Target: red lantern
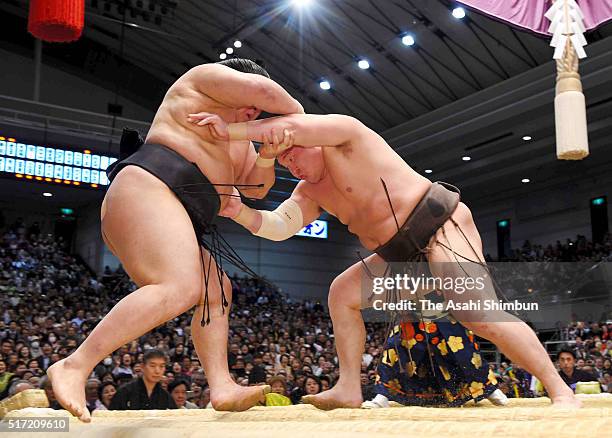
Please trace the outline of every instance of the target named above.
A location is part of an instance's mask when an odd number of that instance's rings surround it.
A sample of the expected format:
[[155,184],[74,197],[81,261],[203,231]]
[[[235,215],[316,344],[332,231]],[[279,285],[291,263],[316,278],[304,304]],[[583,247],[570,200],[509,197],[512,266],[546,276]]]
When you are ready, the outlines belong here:
[[85,0],[30,0],[28,27],[28,31],[37,38],[50,42],[69,42],[77,40],[81,35],[84,25]]

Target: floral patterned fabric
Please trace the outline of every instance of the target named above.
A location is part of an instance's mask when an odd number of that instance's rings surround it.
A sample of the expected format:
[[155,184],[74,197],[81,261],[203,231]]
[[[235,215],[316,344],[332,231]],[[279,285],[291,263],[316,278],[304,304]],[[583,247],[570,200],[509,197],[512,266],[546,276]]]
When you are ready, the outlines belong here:
[[385,396],[389,399],[404,405],[437,406],[460,406],[471,400],[478,401],[488,396],[496,389],[497,382],[486,361],[482,356],[471,332],[451,318],[447,317],[433,322],[406,322],[395,326],[389,335],[377,371],[376,392]]

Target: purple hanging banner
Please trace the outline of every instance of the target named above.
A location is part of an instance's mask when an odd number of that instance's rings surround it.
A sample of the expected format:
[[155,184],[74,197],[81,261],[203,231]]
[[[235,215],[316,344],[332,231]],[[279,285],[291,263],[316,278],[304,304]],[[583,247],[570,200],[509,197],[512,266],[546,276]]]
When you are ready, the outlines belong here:
[[[475,9],[497,20],[504,21],[516,26],[528,29],[537,33],[549,36],[548,28],[550,23],[544,15],[552,5],[552,0],[457,0],[471,8]],[[584,23],[586,30],[592,30],[608,21],[612,20],[612,0],[576,0],[584,16]]]

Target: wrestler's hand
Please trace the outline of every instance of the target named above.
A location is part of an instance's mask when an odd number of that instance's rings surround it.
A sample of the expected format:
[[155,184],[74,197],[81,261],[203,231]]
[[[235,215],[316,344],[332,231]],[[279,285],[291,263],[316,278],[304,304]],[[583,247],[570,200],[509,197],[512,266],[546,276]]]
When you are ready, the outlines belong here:
[[232,196],[229,197],[229,200],[223,209],[219,212],[219,216],[226,217],[232,219],[236,217],[239,213],[242,207],[242,203],[239,191],[234,187],[233,189]]
[[211,134],[214,139],[222,141],[229,141],[229,133],[228,124],[219,116],[215,114],[204,112],[189,114],[187,118],[188,121],[199,126],[208,126]]
[[283,137],[279,138],[273,127],[268,135],[264,133],[263,138],[263,144],[259,150],[259,155],[263,158],[269,159],[274,158],[281,154],[286,150],[290,148],[294,145],[294,132],[286,129],[283,132]]

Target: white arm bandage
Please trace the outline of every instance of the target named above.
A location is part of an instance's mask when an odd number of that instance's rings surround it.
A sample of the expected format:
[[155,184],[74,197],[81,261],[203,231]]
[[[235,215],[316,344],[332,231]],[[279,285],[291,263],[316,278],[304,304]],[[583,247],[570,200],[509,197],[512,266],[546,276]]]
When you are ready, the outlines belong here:
[[275,241],[280,241],[288,239],[297,233],[303,226],[303,215],[300,207],[294,200],[286,199],[275,211],[266,211],[260,210],[262,217],[262,223],[260,228],[257,233],[253,233],[254,235]]

